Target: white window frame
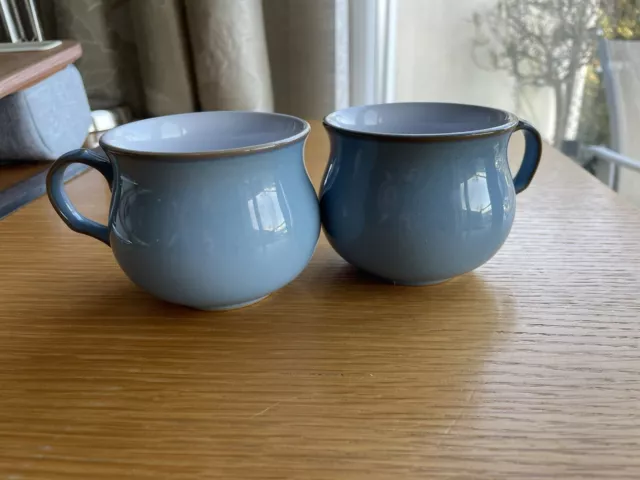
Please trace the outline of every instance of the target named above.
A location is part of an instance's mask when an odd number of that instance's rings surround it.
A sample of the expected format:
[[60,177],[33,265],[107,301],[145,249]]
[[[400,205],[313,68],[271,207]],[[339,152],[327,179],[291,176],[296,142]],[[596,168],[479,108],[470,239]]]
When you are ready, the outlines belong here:
[[339,109],[347,105],[361,105],[393,102],[395,98],[396,22],[397,0],[336,0],[336,26],[347,25],[347,29],[336,28],[336,72],[346,72],[346,75],[337,75],[336,102]]

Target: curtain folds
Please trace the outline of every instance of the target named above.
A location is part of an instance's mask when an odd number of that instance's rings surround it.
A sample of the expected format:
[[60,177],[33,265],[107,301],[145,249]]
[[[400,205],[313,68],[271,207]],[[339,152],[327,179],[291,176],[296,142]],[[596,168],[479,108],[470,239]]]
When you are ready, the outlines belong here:
[[348,38],[348,22],[340,18],[341,0],[53,0],[54,22],[49,38],[73,38],[81,42],[85,53],[77,65],[83,77],[92,108],[109,108],[128,105],[137,117],[162,115],[200,110],[248,110],[277,111],[309,118],[320,118],[343,103],[348,86],[348,62],[343,61],[349,47],[340,40]]
[[188,31],[191,41],[197,83],[201,107],[205,110],[227,110],[231,109],[262,110],[269,111],[273,109],[272,88],[261,0],[208,0],[204,1],[187,1]]
[[144,97],[145,114],[155,116],[194,111],[198,107],[195,86],[193,80],[193,68],[190,50],[189,40],[184,34],[184,10],[179,0],[164,0],[160,1],[129,1],[130,16],[135,19],[134,33],[136,45],[138,66],[140,74],[141,87]]

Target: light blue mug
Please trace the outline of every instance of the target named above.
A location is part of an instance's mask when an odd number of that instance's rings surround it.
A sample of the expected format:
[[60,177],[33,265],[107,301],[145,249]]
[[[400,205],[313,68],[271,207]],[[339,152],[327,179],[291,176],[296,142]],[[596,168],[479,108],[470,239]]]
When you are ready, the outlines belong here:
[[[478,106],[438,103],[399,103],[348,108],[329,115],[323,120],[331,141],[331,153],[320,191],[321,219],[329,242],[344,259],[360,269],[397,284],[422,285],[438,283],[473,270],[488,261],[504,243],[512,226],[516,209],[516,195],[527,188],[539,164],[542,147],[540,135],[534,127],[507,112]],[[513,180],[507,161],[507,147],[511,134],[518,130],[524,131],[526,146],[523,163]]]
[[[47,191],[53,207],[72,230],[94,237],[110,246],[120,267],[135,284],[163,300],[205,310],[231,309],[254,303],[293,280],[306,266],[317,244],[320,228],[318,199],[303,164],[303,146],[310,129],[308,123],[292,116],[254,112],[201,112],[148,119],[118,127],[102,136],[100,144],[107,157],[85,150],[77,150],[64,155],[52,165],[47,178]],[[81,163],[97,169],[110,183],[112,194],[108,225],[101,225],[82,216],[72,205],[63,188],[63,171],[72,163]]]

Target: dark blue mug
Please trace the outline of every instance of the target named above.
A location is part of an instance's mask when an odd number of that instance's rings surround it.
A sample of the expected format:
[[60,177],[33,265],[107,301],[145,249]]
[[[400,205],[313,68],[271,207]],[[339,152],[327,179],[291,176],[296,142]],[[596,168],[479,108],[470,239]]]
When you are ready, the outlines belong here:
[[[331,141],[331,152],[320,192],[321,219],[329,242],[346,261],[367,272],[397,284],[422,285],[438,283],[473,270],[486,262],[499,250],[511,230],[516,209],[516,194],[526,189],[534,176],[540,160],[542,144],[538,130],[509,112],[479,106],[439,103],[396,103],[348,108],[329,115],[323,120]],[[511,134],[518,130],[524,131],[526,146],[523,163],[513,179],[507,160],[507,147]]]

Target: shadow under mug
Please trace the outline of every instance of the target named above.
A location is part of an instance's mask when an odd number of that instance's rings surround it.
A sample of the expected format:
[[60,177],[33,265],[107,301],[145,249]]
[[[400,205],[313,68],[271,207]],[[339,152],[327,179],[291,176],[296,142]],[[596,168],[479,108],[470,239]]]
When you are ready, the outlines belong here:
[[[511,113],[479,106],[439,103],[398,103],[354,107],[332,113],[323,120],[331,141],[331,151],[320,191],[321,220],[329,242],[346,261],[367,272],[397,284],[420,285],[438,283],[473,270],[488,261],[499,250],[511,230],[516,210],[516,195],[528,187],[539,164],[543,143],[537,130]],[[507,160],[507,147],[511,133],[522,129],[526,140],[524,161],[513,179]]]
[[[257,112],[201,112],[148,119],[117,127],[101,137],[100,144],[106,156],[86,149],[66,153],[52,165],[47,178],[48,196],[55,210],[72,230],[91,236],[110,246],[120,267],[133,282],[160,299],[200,309],[217,310],[236,308],[256,302],[293,280],[306,266],[317,244],[320,228],[318,199],[303,164],[303,148],[310,129],[307,122],[292,116]],[[72,163],[81,163],[97,169],[107,180],[112,190],[108,224],[101,225],[81,215],[71,203],[64,190],[63,177],[65,169]]]

